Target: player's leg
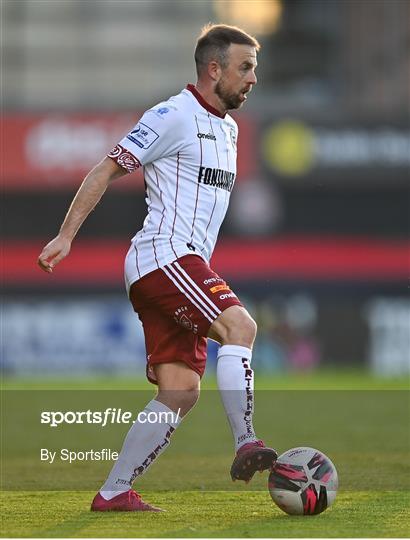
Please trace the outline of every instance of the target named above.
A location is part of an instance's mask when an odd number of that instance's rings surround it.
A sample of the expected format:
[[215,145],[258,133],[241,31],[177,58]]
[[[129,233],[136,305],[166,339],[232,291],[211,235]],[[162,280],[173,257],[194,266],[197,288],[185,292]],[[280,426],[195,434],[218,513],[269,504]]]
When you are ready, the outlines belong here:
[[217,359],[217,382],[233,434],[236,451],[246,443],[257,441],[252,422],[254,385],[253,372],[251,368],[252,348],[256,335],[256,324],[246,310],[240,306],[230,306],[211,325],[208,336],[221,344]]
[[270,448],[265,447],[264,443],[256,437],[253,425],[254,385],[253,372],[251,367],[252,349],[256,334],[256,324],[246,310],[241,306],[234,305],[229,307],[221,313],[211,326],[209,331],[208,336],[221,344],[218,354],[217,367],[217,381],[226,413],[234,436],[235,448],[237,453],[231,468],[231,476],[233,480],[243,480],[248,482],[257,470],[262,471],[271,468],[277,457],[276,451]]
[[[154,369],[158,385],[158,392],[154,399],[150,401],[140,415],[144,422],[135,421],[126,437],[120,454],[100,492],[104,499],[109,500],[130,489],[135,479],[144,474],[150,466],[169,445],[171,436],[177,427],[180,421],[196,402],[199,396],[200,376],[181,362],[174,362],[155,365]],[[145,420],[149,418],[158,419],[157,421],[149,422]],[[150,412],[157,414],[148,416]]]
[[[221,343],[218,358],[217,377],[223,400],[234,435],[237,454],[231,472],[232,479],[250,480],[256,470],[263,470],[271,467],[278,454],[272,449],[265,448],[264,443],[256,438],[252,425],[253,403],[253,372],[250,365],[253,345],[256,334],[256,325],[235,294],[221,277],[216,274],[203,259],[194,255],[187,255],[165,266],[161,271],[168,282],[163,282],[166,291],[173,291],[171,295],[164,295],[158,300],[158,288],[154,287],[149,293],[151,301],[159,302],[163,310],[173,317],[176,322],[200,336],[208,336]],[[167,298],[178,299],[177,303],[170,303]]]
[[256,337],[257,329],[256,323],[244,307],[239,305],[235,305],[226,308],[211,325],[208,333],[208,337],[217,341],[223,346],[233,344],[245,347],[251,350]]
[[154,365],[154,370],[158,386],[158,391],[155,399],[183,417],[189,412],[198,400],[200,391],[200,376],[183,362],[173,362],[171,363],[163,363]]
[[[163,420],[158,422],[135,422],[127,434],[117,461],[114,465],[106,481],[92,503],[92,510],[104,511],[111,510],[133,511],[146,510],[156,511],[157,509],[143,502],[139,496],[131,488],[134,480],[144,474],[161,453],[169,446],[171,436],[184,416],[192,407],[199,397],[200,377],[205,366],[206,340],[187,332],[172,319],[150,306],[148,307],[138,303],[141,295],[130,295],[134,306],[138,311],[144,330],[148,362],[147,367],[148,380],[158,385],[158,392],[154,399],[149,402],[140,416],[145,419],[151,413],[156,413],[157,418]],[[197,371],[188,366],[186,362],[191,363]],[[185,362],[178,361],[178,354]]]

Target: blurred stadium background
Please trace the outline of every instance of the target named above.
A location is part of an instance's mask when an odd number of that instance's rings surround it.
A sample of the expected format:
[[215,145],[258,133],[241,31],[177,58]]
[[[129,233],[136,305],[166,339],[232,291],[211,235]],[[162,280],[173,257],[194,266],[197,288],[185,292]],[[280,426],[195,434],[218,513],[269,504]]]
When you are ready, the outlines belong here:
[[[146,214],[141,173],[118,180],[80,230],[70,256],[51,277],[41,272],[35,264],[40,250],[54,235],[83,176],[136,121],[143,110],[195,81],[193,55],[195,40],[203,24],[209,21],[236,24],[255,34],[262,44],[257,75],[260,80],[243,110],[232,114],[240,125],[238,180],[213,263],[248,305],[259,325],[254,366],[271,374],[352,367],[388,377],[409,374],[410,316],[407,282],[409,273],[410,51],[410,2],[406,0],[220,0],[210,1],[152,0],[2,0],[2,82],[3,272],[2,349],[4,373],[11,376],[144,374],[145,356],[141,328],[125,296],[122,273],[123,258],[130,240]],[[215,349],[210,346],[210,367],[215,359]]]

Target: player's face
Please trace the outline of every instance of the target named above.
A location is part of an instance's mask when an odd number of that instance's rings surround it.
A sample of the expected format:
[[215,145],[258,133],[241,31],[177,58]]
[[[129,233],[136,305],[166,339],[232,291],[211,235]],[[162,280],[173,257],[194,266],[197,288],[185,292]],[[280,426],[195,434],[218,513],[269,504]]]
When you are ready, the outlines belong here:
[[231,44],[228,50],[228,66],[221,71],[221,76],[215,87],[215,92],[226,108],[227,110],[240,108],[247,98],[247,94],[257,82],[255,71],[257,64],[256,50],[253,46],[235,44]]

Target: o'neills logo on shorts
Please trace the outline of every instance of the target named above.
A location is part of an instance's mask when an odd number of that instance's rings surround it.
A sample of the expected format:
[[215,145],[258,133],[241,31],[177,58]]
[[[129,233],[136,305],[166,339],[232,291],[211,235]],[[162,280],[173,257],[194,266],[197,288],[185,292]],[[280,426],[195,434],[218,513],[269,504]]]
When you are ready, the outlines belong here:
[[219,296],[220,300],[223,300],[229,298],[234,298],[237,296],[232,292],[228,292],[230,293],[223,294]]
[[233,187],[235,178],[235,174],[229,171],[219,169],[204,167],[199,167],[198,182],[203,184],[208,185],[219,188],[224,189],[230,192]]

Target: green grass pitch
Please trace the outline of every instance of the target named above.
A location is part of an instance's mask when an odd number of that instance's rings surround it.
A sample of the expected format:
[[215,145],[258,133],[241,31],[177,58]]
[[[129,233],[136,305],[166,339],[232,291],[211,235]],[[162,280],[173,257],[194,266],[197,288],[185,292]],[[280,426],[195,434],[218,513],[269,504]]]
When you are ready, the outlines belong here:
[[[40,462],[32,451],[36,435],[32,421],[24,423],[24,406],[8,425],[7,406],[3,412],[2,434],[13,441],[2,445],[1,537],[71,538],[200,537],[323,537],[360,537],[389,538],[410,536],[410,455],[410,417],[408,380],[379,380],[360,373],[323,373],[309,376],[260,377],[256,382],[255,426],[258,434],[282,452],[293,446],[314,446],[328,453],[339,471],[340,489],[334,505],[319,516],[291,517],[280,511],[273,503],[266,488],[267,474],[257,475],[249,486],[230,482],[229,469],[233,455],[230,431],[212,378],[206,380],[201,400],[175,433],[170,447],[138,482],[135,488],[143,494],[145,500],[166,509],[162,514],[94,513],[89,511],[90,502],[110,467],[110,462],[51,466]],[[96,404],[105,395],[125,396],[145,402],[150,388],[145,382],[121,379],[32,381],[6,379],[3,383],[3,404],[18,403],[36,408],[32,395],[42,397],[44,390],[58,389],[62,411],[73,395],[62,393],[62,389],[86,391],[75,395],[77,401],[95,391]],[[66,446],[78,446],[75,431],[61,430],[59,444]],[[119,426],[110,445],[119,446],[128,427]],[[84,449],[94,444],[94,431],[83,441]],[[141,394],[132,393],[137,387]]]
[[15,493],[12,497],[3,494],[3,517],[2,532],[6,537],[39,537],[43,538],[62,537],[107,537],[111,538],[156,537],[272,537],[327,537],[409,537],[409,496],[392,492],[340,492],[334,506],[319,516],[299,517],[288,517],[273,505],[267,492],[225,492],[221,491],[204,493],[189,491],[184,492],[146,492],[146,497],[167,509],[167,513],[155,514],[128,514],[120,513],[98,514],[87,511],[93,492],[29,492]]

